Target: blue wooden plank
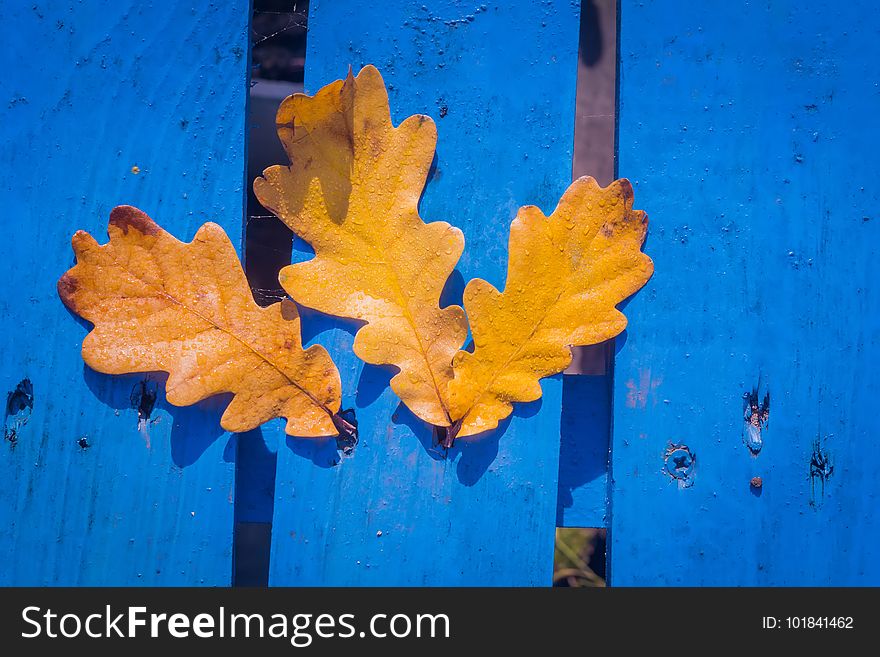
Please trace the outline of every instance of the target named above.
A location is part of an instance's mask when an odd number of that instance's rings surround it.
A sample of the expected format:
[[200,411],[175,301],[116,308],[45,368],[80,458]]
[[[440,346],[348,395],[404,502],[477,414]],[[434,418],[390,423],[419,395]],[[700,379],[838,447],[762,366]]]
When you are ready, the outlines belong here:
[[[617,356],[614,411],[611,573],[612,584],[880,585],[880,518],[877,514],[880,455],[876,445],[880,320],[880,289],[874,282],[880,233],[878,176],[880,21],[874,2],[836,2],[704,3],[622,0],[619,147],[620,174],[633,179],[638,207],[648,210],[652,224],[646,248],[657,265],[654,279],[626,308],[631,328]],[[767,391],[771,403],[761,451],[754,456],[745,443],[744,396],[755,388],[760,406]],[[670,465],[687,480],[675,479],[663,464],[668,443],[687,446],[696,460],[679,448]],[[753,476],[762,478],[761,489],[749,485]]]
[[[305,330],[330,349],[342,373],[344,403],[356,409],[362,436],[352,458],[340,458],[332,442],[280,439],[270,581],[275,584],[344,585],[549,585],[551,580],[558,469],[561,377],[545,380],[543,402],[521,406],[503,430],[478,440],[460,439],[445,460],[433,445],[430,430],[402,407],[388,386],[389,372],[362,364],[351,354],[352,328],[306,314]],[[311,2],[306,79],[308,92],[368,63],[376,64],[388,85],[394,121],[415,113],[426,113],[437,122],[439,137],[436,166],[423,197],[420,214],[427,220],[446,220],[464,230],[467,248],[450,287],[449,303],[459,300],[464,281],[478,275],[501,287],[505,279],[508,226],[518,206],[533,202],[549,213],[570,180],[579,3],[477,3],[450,0],[420,4],[395,0],[377,5],[331,2]],[[310,257],[302,250],[294,258]]]
[[[105,240],[109,211],[120,202],[138,205],[181,239],[190,239],[199,225],[209,219],[223,224],[236,244],[240,243],[244,173],[244,113],[246,102],[248,1],[242,0],[212,5],[172,2],[42,0],[34,3],[6,3],[3,58],[0,85],[0,203],[5,244],[0,302],[0,391],[10,394],[5,417],[6,438],[0,446],[0,584],[39,585],[229,584],[231,571],[233,471],[231,437],[220,430],[217,401],[186,409],[171,408],[160,394],[148,421],[139,424],[138,411],[131,408],[144,377],[106,377],[84,368],[79,349],[87,328],[64,308],[56,293],[56,280],[72,263],[71,234],[80,227]],[[14,393],[24,379],[32,388],[32,398]]]

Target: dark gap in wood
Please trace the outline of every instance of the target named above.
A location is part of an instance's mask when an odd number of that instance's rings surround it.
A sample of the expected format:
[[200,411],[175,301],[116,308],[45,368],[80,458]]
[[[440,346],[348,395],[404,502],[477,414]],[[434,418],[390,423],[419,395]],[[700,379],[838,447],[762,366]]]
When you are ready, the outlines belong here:
[[[271,0],[254,0],[251,27],[252,44],[251,51],[252,70],[247,122],[247,177],[246,220],[244,231],[244,254],[245,271],[255,299],[262,306],[272,305],[286,296],[278,281],[278,271],[291,262],[293,235],[289,228],[260,205],[253,192],[252,183],[268,166],[287,163],[287,157],[276,134],[275,115],[279,104],[287,95],[302,91],[309,1]],[[239,434],[236,467],[236,520],[234,529],[233,582],[234,586],[267,586],[269,576],[274,496],[275,453],[267,451],[261,435]]]
[[[572,180],[588,174],[604,186],[615,179],[615,154],[617,63],[617,0],[582,0],[578,65]],[[599,375],[607,373],[613,356],[614,340],[595,345],[573,348],[573,361],[565,373]]]
[[272,527],[272,523],[237,522],[235,527],[233,552],[235,556],[235,566],[233,574],[233,587],[264,587],[268,585],[270,548]]
[[[588,174],[605,187],[616,178],[617,36],[618,0],[581,0],[581,12],[572,180]],[[571,492],[598,476],[607,476],[609,466],[611,395],[610,389],[613,366],[614,339],[597,345],[572,348],[573,359],[563,378],[563,421],[560,458],[560,499],[556,521],[562,525],[566,506],[572,505]],[[554,563],[554,586],[602,586],[606,577],[606,532],[604,528],[561,528],[557,530],[557,544]],[[566,400],[574,400],[578,408],[566,408]],[[607,390],[607,394],[597,394],[597,385]],[[592,393],[584,399],[582,388]]]
[[292,3],[282,0],[254,0],[252,31],[253,48],[252,55],[253,70],[249,102],[248,139],[247,225],[245,229],[245,269],[255,300],[264,307],[278,301],[286,296],[278,281],[278,271],[291,262],[293,235],[289,228],[260,205],[253,192],[252,183],[267,167],[289,162],[275,130],[275,115],[280,102],[288,95],[302,91],[308,11],[308,1]]

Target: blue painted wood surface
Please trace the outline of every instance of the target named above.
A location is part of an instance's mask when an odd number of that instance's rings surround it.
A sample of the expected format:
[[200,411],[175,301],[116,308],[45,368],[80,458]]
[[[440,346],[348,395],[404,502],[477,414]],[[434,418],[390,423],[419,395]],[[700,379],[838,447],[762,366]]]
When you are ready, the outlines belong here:
[[[0,392],[10,394],[0,458],[0,584],[45,585],[229,584],[231,571],[234,438],[220,430],[217,400],[184,410],[168,406],[162,394],[142,431],[130,397],[144,377],[109,377],[87,370],[79,355],[87,328],[65,309],[56,295],[56,280],[74,261],[69,239],[76,229],[86,229],[104,242],[111,207],[123,203],[138,205],[179,238],[189,240],[202,222],[212,219],[225,227],[236,245],[240,245],[244,174],[244,114],[246,102],[249,3],[242,0],[211,5],[197,3],[56,0],[4,4],[3,75],[0,79],[0,203],[5,244],[0,302]],[[33,389],[32,409],[16,389],[25,378]]]
[[[353,327],[306,313],[304,331],[329,348],[342,373],[345,405],[356,408],[362,436],[353,456],[342,459],[332,441],[285,439],[277,422],[262,429],[270,441],[279,443],[270,582],[277,585],[549,585],[551,580],[560,432],[561,377],[544,380],[542,402],[521,406],[501,430],[477,440],[460,439],[446,459],[433,444],[430,430],[401,406],[388,386],[390,372],[358,362],[351,351]],[[395,0],[381,4],[311,2],[306,79],[308,93],[366,63],[376,64],[388,85],[394,122],[419,112],[436,120],[439,136],[436,164],[420,206],[425,220],[446,220],[464,230],[467,249],[449,286],[446,303],[459,302],[464,281],[478,275],[501,287],[505,279],[508,226],[520,204],[534,203],[549,213],[570,181],[579,2],[479,3],[464,1],[413,3]],[[311,257],[303,248],[293,258]]]
[[[877,513],[880,458],[877,420],[880,293],[875,277],[880,231],[878,171],[880,96],[880,18],[872,1],[736,3],[622,0],[620,46],[619,174],[633,180],[637,206],[648,211],[651,223],[646,249],[656,264],[655,278],[625,309],[630,321],[627,338],[619,339],[615,373],[611,562],[611,584],[880,585],[880,517]],[[745,446],[744,395],[757,386],[760,405],[769,390],[770,413],[757,457]],[[685,444],[696,458],[690,487],[663,471],[667,443]],[[761,489],[750,486],[752,477],[762,477]],[[679,469],[689,467],[681,451]]]

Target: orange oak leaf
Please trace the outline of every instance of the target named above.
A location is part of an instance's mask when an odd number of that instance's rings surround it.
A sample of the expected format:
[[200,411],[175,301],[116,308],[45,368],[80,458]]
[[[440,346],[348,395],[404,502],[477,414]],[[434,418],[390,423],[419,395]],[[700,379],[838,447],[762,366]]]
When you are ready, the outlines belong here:
[[626,326],[627,319],[615,306],[640,289],[653,273],[653,261],[640,250],[647,232],[647,215],[642,211],[633,210],[633,190],[628,180],[621,179],[602,189],[593,178],[585,177],[572,183],[549,218],[534,206],[521,207],[510,228],[508,275],[503,293],[481,278],[469,281],[464,293],[464,302],[474,341],[474,352],[460,351],[454,360],[454,378],[448,386],[452,417],[456,422],[450,436],[468,436],[495,428],[512,411],[511,403],[535,401],[542,395],[539,379],[565,370],[572,358],[570,347],[596,344],[618,335]]
[[433,121],[428,116],[412,115],[395,128],[391,120],[387,92],[378,70],[366,65],[357,76],[333,82],[311,96],[296,94],[282,102],[277,115],[278,133],[292,165],[269,167],[253,185],[258,200],[315,249],[314,259],[284,268],[279,276],[282,286],[298,303],[328,314],[365,321],[355,337],[354,352],[366,363],[395,366],[400,370],[391,381],[391,388],[417,416],[436,426],[449,426],[452,422],[446,384],[452,379],[452,360],[468,333],[463,311],[459,306],[439,307],[440,295],[464,248],[463,233],[445,222],[424,223],[418,213],[418,203],[433,158],[437,135]]
[[352,429],[338,414],[341,392],[339,375],[328,353],[320,345],[302,349],[299,318],[294,304],[288,300],[262,309],[254,302],[235,250],[220,226],[206,222],[190,244],[178,241],[137,208],[122,205],[111,212],[108,230],[110,243],[100,246],[87,232],[77,231],[72,240],[78,263],[58,280],[59,295],[70,310],[95,325],[83,342],[82,355],[89,367],[107,374],[159,371],[169,372],[166,388],[168,401],[180,407],[220,393],[232,393],[232,398],[220,421],[224,429],[236,432],[248,431],[273,418],[285,417],[287,434],[306,437],[328,436]]

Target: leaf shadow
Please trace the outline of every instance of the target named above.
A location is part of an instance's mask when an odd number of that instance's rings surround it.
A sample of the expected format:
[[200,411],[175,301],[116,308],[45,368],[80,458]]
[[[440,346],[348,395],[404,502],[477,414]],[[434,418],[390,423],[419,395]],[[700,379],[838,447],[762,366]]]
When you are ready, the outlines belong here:
[[316,466],[326,469],[336,467],[343,457],[338,450],[336,439],[332,437],[314,438],[306,438],[286,436],[285,443],[288,449],[296,455],[309,460]]
[[454,305],[463,307],[463,294],[466,284],[463,275],[457,267],[453,271],[445,283],[439,299],[439,306],[443,308]]
[[432,426],[422,420],[413,414],[411,410],[402,402],[400,402],[391,416],[391,420],[394,425],[407,427],[410,431],[417,439],[429,456],[433,459],[438,461],[447,459],[446,451],[441,447],[437,445]]
[[390,385],[390,381],[397,372],[397,368],[390,366],[381,366],[364,363],[356,387],[355,396],[355,403],[358,408],[365,408],[375,402]]
[[71,318],[78,324],[85,329],[88,334],[93,329],[94,325],[89,321],[84,319],[73,312],[67,306],[62,303],[63,306],[69,317]]
[[628,338],[628,334],[626,329],[625,329],[614,338],[614,352],[616,357],[624,347],[626,343]]
[[[213,443],[227,433],[220,425],[220,417],[233,398],[231,393],[213,396],[191,406],[183,407],[173,406],[166,401],[164,387],[157,401],[157,406],[172,416],[172,426],[170,438],[172,459],[177,466],[183,468],[193,464],[210,448]],[[224,462],[235,462],[235,436],[231,433],[223,454]]]
[[441,170],[439,170],[439,159],[437,151],[435,150],[426,178],[425,184],[422,188],[417,206],[421,211],[421,207],[424,200],[425,193],[432,183],[441,178],[443,174]]
[[[216,395],[188,407],[178,407],[168,403],[165,393],[166,373],[148,373],[120,375],[105,375],[93,370],[83,363],[83,379],[92,394],[105,405],[120,412],[125,411],[131,414],[133,429],[142,435],[147,445],[151,428],[162,418],[153,414],[156,408],[160,409],[171,417],[170,443],[172,460],[177,467],[184,468],[194,464],[217,440],[228,433],[220,427],[220,416],[231,400],[231,394]],[[231,462],[235,460],[228,444],[224,451],[224,460]]]
[[450,449],[445,449],[439,445],[433,427],[416,416],[401,402],[392,416],[392,423],[406,426],[418,440],[427,454],[434,460],[455,462],[456,466],[456,475],[462,486],[471,487],[478,483],[498,456],[500,442],[514,418],[531,418],[540,411],[543,400],[539,399],[534,402],[515,404],[513,413],[499,423],[495,429],[464,438],[458,438]]
[[357,332],[366,322],[358,320],[348,319],[322,313],[316,310],[297,304],[297,309],[300,314],[302,343],[304,346],[312,343],[321,335],[335,329],[339,329],[354,337]]

